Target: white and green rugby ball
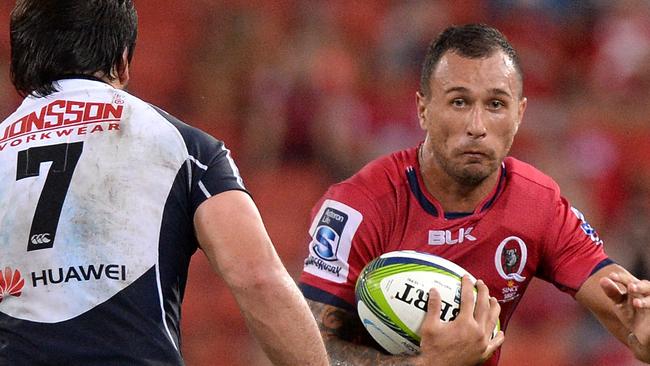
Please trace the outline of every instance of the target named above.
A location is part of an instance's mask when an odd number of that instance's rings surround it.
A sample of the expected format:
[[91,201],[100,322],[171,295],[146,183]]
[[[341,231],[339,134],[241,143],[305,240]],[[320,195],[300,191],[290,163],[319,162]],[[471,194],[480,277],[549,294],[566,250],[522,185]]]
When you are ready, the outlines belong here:
[[[468,275],[474,284],[477,280],[464,269],[449,260],[430,254],[407,250],[386,253],[368,263],[358,278],[355,288],[358,314],[365,328],[378,344],[391,354],[414,354],[419,351],[420,339],[420,328],[427,310],[428,292],[433,286],[439,292],[441,299],[440,320],[451,321],[455,319],[460,309],[461,285],[461,276]],[[498,323],[493,334],[497,334],[500,328]]]

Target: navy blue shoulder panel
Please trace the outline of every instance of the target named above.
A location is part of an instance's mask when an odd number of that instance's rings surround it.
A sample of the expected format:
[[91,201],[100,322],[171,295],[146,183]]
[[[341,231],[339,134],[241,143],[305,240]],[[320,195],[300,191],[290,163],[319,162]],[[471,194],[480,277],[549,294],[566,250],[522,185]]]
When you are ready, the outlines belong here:
[[356,311],[354,306],[345,301],[340,298],[333,295],[327,292],[313,286],[303,283],[299,283],[299,287],[303,294],[305,298],[318,302],[330,305],[351,311]]
[[212,196],[230,190],[240,190],[247,192],[242,179],[229,150],[223,142],[198,129],[184,123],[158,107],[151,105],[155,110],[178,130],[182,137],[189,154],[187,162],[189,186],[191,197],[192,214],[203,201]]

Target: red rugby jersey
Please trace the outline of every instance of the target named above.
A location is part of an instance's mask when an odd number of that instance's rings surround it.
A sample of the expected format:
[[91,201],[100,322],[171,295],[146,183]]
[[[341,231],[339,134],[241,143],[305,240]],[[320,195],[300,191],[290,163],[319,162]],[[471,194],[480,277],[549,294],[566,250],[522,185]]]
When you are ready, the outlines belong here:
[[[398,250],[414,250],[431,253],[453,261],[486,283],[492,296],[496,297],[501,306],[500,324],[504,330],[522,296],[533,277],[543,278],[573,296],[588,277],[596,270],[611,262],[603,250],[602,242],[580,212],[574,208],[561,196],[559,187],[553,180],[530,165],[508,156],[502,165],[500,180],[492,192],[471,215],[448,219],[438,201],[427,192],[421,174],[415,147],[374,160],[349,179],[330,187],[313,209],[310,236],[309,252],[300,281],[305,296],[310,299],[350,309],[356,309],[354,287],[359,273],[367,263],[383,253]],[[496,354],[486,365],[496,365],[499,358]]]

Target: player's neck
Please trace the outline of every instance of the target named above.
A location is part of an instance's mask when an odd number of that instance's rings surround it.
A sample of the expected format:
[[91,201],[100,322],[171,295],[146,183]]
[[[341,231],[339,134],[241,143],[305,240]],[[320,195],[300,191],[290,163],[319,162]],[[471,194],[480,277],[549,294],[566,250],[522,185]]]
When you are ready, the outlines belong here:
[[477,184],[473,185],[469,185],[461,184],[452,177],[445,173],[435,161],[434,156],[419,156],[419,163],[422,177],[427,190],[440,204],[445,212],[473,212],[493,191],[498,182],[499,170],[495,171],[489,176]]

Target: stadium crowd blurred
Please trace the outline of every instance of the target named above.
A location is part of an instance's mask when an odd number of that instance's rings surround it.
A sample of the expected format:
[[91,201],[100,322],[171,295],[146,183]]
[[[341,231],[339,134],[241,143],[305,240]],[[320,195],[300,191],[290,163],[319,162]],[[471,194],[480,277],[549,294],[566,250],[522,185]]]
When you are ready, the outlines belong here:
[[[140,32],[132,72],[131,92],[225,141],[230,147],[286,266],[296,278],[306,252],[309,209],[329,184],[346,177],[375,156],[415,144],[425,136],[416,123],[415,100],[422,56],[433,36],[450,24],[483,22],[500,28],[518,50],[523,63],[528,109],[511,154],[532,163],[556,179],[574,205],[582,210],[604,240],[608,254],[638,276],[650,278],[650,123],[650,4],[647,0],[593,1],[551,0],[368,1],[262,0],[138,1]],[[568,296],[539,280],[531,286],[508,330],[501,365],[587,365],[606,366],[637,365],[628,352]],[[231,295],[198,252],[191,267],[183,313],[183,351],[189,366],[268,365],[248,332]],[[0,116],[5,117],[21,102],[9,81],[8,15],[14,1],[0,0]]]

